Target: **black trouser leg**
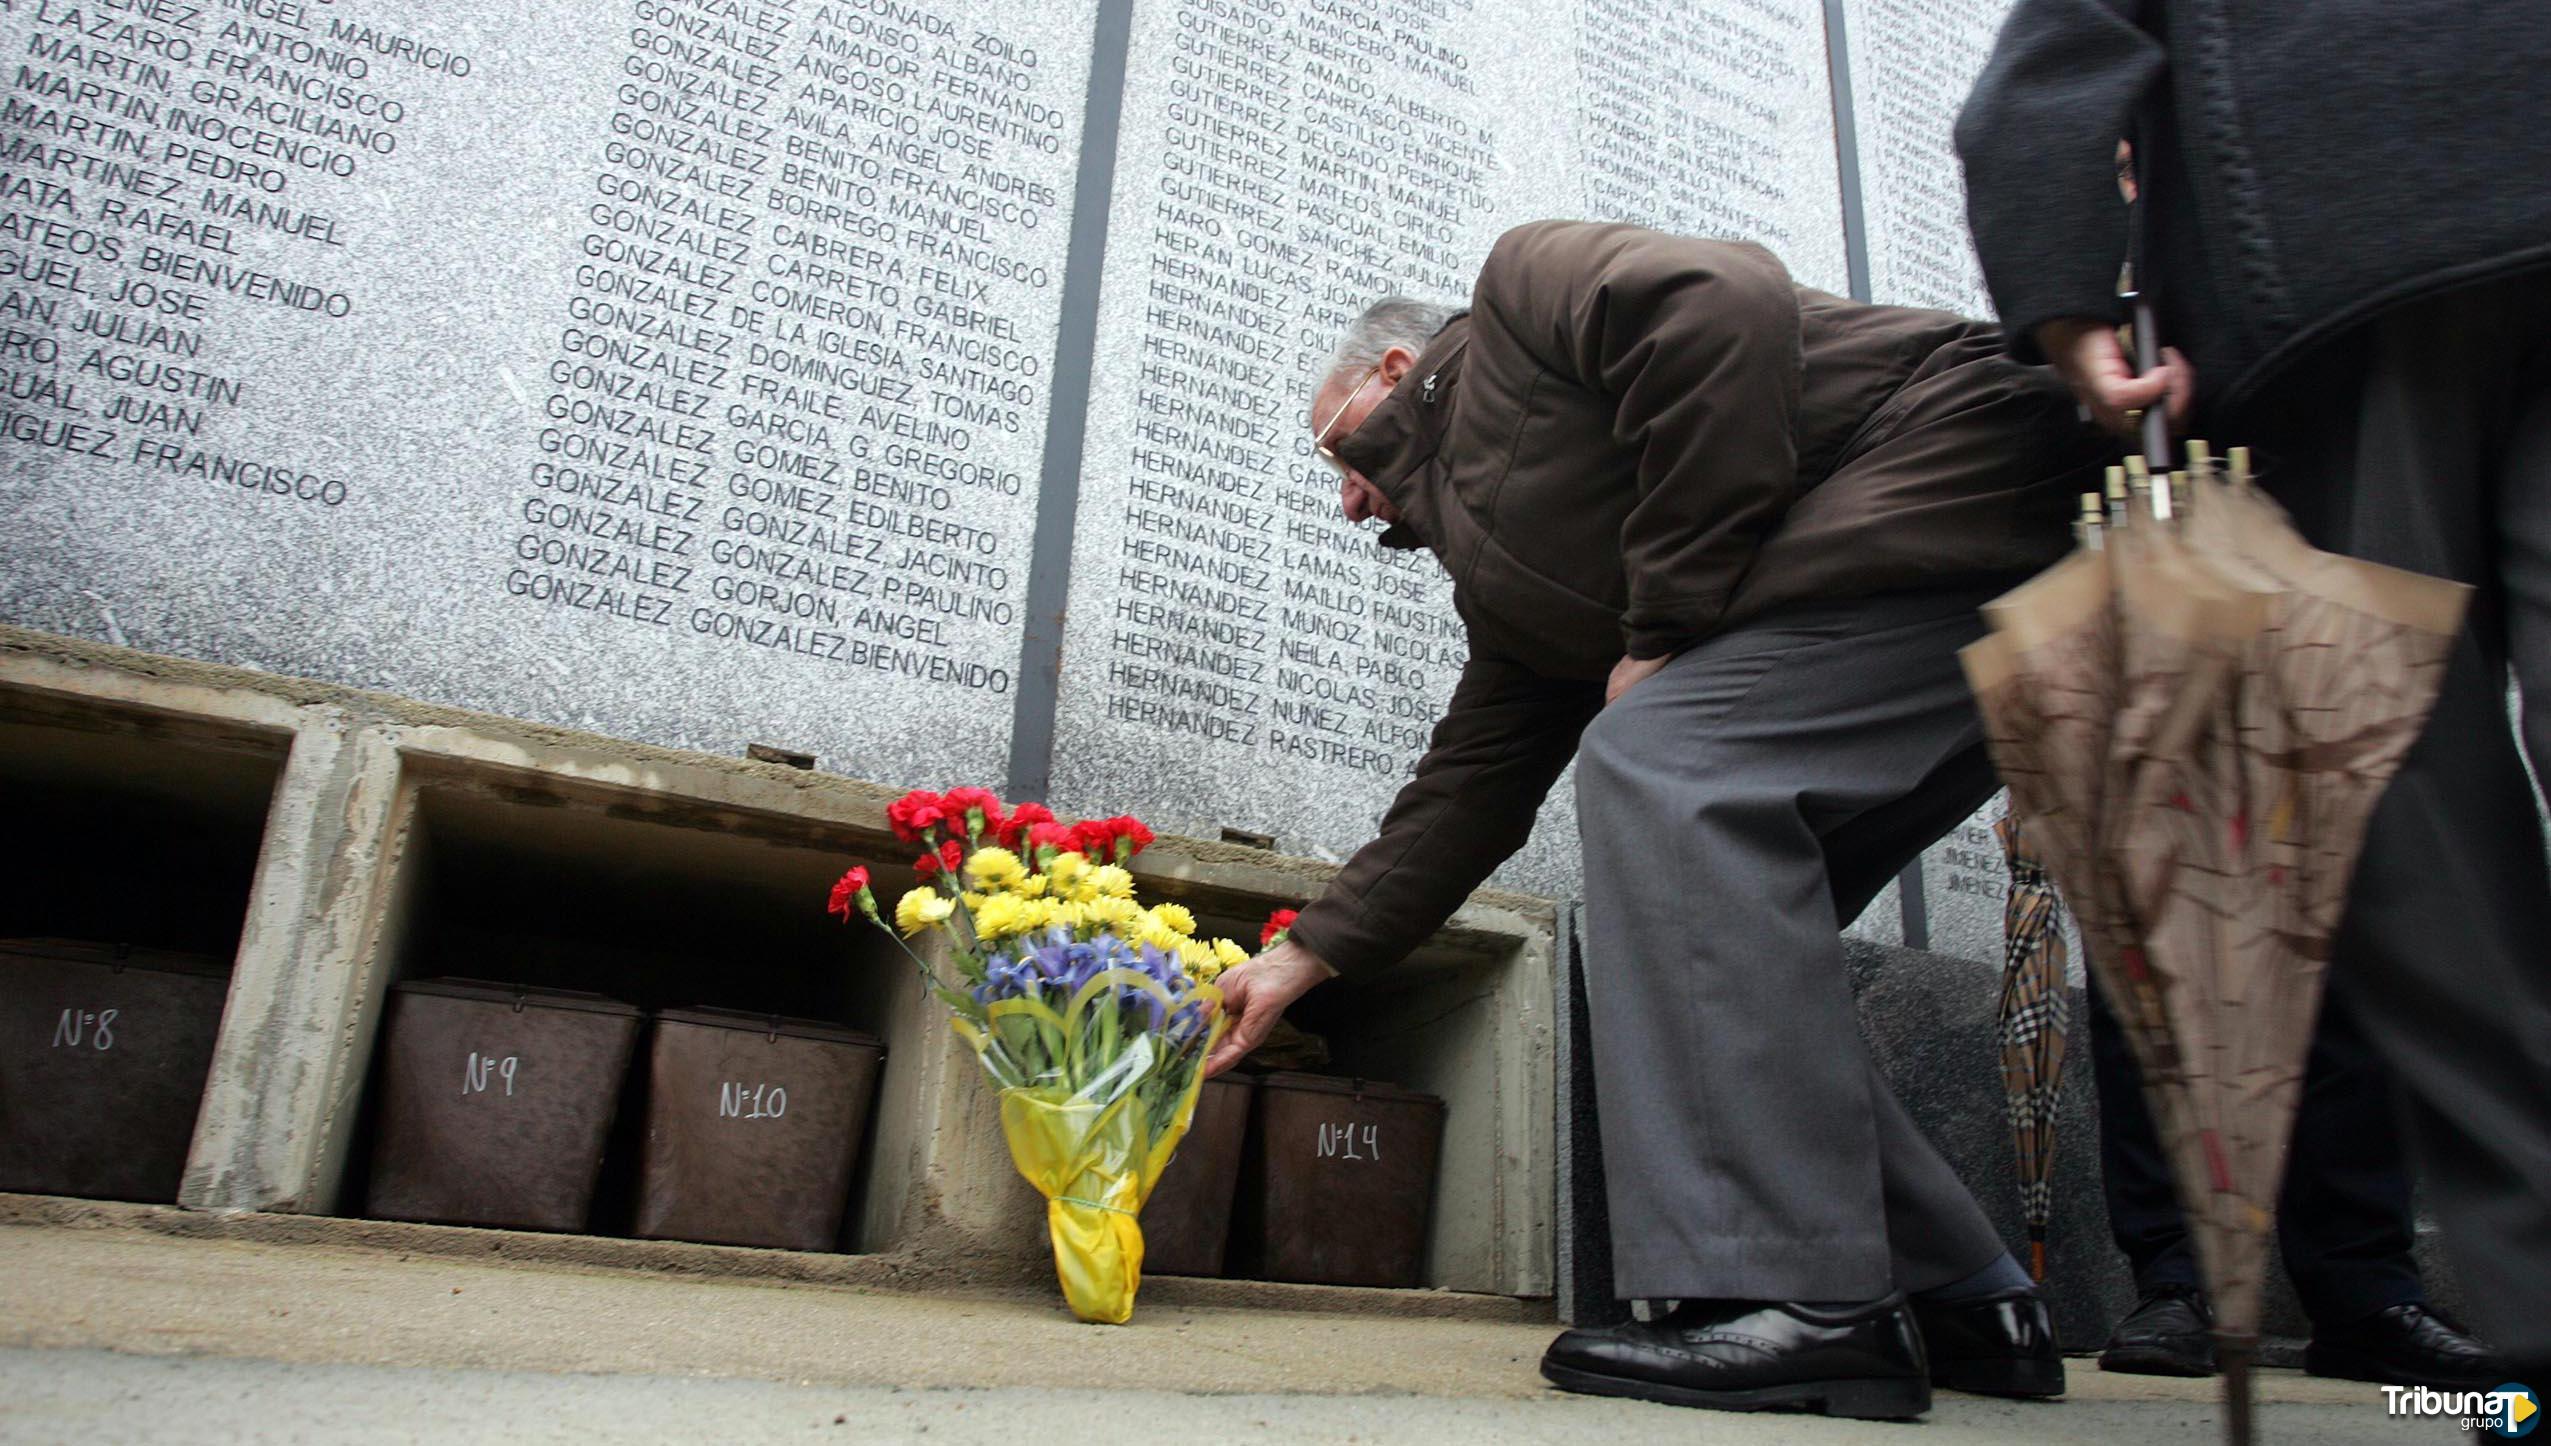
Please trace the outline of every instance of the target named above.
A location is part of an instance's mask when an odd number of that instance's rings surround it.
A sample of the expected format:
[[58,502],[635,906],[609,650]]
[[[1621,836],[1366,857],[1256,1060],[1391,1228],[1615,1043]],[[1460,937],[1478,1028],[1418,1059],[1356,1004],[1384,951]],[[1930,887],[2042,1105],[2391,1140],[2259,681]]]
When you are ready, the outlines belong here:
[[2551,885],[2537,805],[2504,710],[2508,663],[2527,685],[2532,741],[2551,746],[2541,721],[2551,695],[2551,282],[2538,275],[2404,306],[2280,385],[2279,395],[2227,424],[2225,439],[2269,447],[2275,486],[2313,542],[2364,558],[2472,583],[2480,592],[2428,728],[2374,813],[2334,955],[2331,984],[2391,1069],[2417,1159],[2482,1332],[2522,1367],[2551,1367]]

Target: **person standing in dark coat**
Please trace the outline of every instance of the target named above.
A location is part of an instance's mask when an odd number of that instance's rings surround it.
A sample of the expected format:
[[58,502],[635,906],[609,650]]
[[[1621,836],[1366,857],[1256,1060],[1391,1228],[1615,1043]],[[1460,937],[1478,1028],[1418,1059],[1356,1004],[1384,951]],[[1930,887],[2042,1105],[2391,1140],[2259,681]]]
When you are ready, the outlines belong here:
[[[2392,1070],[2415,1152],[2481,1324],[2510,1354],[2519,1381],[2551,1370],[2551,883],[2527,759],[2551,773],[2551,90],[2551,8],[2395,0],[2020,0],[1956,127],[1977,250],[2016,357],[2052,364],[2090,413],[2122,432],[2150,406],[2224,444],[2252,445],[2268,484],[2318,546],[2472,584],[2479,593],[2427,731],[2374,814],[2333,959],[2331,991]],[[2113,328],[2125,318],[2113,284],[2127,244],[2111,179],[2119,139],[2133,142],[2141,191],[2137,272],[2177,350],[2152,376],[2133,376]],[[2432,1316],[2395,1321],[2409,1346],[2445,1348]],[[2511,672],[2527,699],[2518,740],[2504,706]]]

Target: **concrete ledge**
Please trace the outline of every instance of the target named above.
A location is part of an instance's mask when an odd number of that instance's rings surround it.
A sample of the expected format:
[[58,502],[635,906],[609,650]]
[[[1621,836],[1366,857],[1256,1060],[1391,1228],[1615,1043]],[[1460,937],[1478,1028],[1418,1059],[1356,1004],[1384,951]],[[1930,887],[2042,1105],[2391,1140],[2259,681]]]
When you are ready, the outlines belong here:
[[[773,1267],[833,1279],[1041,1280],[1048,1269],[1039,1203],[1010,1166],[979,1069],[887,943],[822,916],[821,892],[849,861],[877,864],[881,893],[909,882],[883,810],[903,790],[879,782],[635,743],[338,686],[0,627],[0,722],[29,741],[24,766],[40,773],[67,738],[107,734],[180,748],[257,755],[276,767],[229,999],[179,1202],[226,1219],[328,1214],[360,1207],[372,1053],[392,984],[456,972],[616,995],[652,1007],[706,1003],[839,1018],[886,1038],[886,1072],[843,1243],[854,1263]],[[1555,1277],[1551,903],[1484,890],[1403,971],[1324,990],[1305,1004],[1306,1026],[1327,1036],[1337,1070],[1438,1093],[1450,1105],[1424,1281],[1440,1290],[1546,1297]],[[1267,912],[1314,896],[1336,867],[1211,841],[1164,838],[1135,868],[1147,890],[1187,902],[1211,932],[1253,940]],[[553,1259],[717,1260],[705,1248],[466,1231]]]
[[[244,1211],[212,1212],[171,1207],[0,1192],[0,1227],[35,1226],[286,1247],[306,1247],[729,1280],[826,1285],[873,1291],[939,1292],[958,1287],[1043,1287],[1051,1269],[1040,1259],[1031,1277],[995,1281],[971,1264],[933,1253],[849,1255],[406,1223],[354,1218]],[[1552,1320],[1548,1301],[1446,1290],[1385,1290],[1155,1275],[1142,1283],[1142,1305],[1148,1312],[1200,1308],[1533,1324]]]

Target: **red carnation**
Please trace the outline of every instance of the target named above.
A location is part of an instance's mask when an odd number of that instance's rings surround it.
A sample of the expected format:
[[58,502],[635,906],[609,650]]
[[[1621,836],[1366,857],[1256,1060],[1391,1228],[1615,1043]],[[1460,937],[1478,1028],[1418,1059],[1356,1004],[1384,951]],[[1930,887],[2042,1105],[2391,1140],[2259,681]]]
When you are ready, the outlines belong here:
[[1032,825],[1026,831],[1025,838],[1029,853],[1040,854],[1049,849],[1059,852],[1074,851],[1080,848],[1080,838],[1073,827],[1050,821]]
[[1156,841],[1154,833],[1138,819],[1131,816],[1119,816],[1105,821],[1119,846],[1116,862],[1126,862]]
[[997,832],[1000,844],[1015,851],[1033,826],[1052,823],[1055,817],[1045,805],[1030,802],[1017,805],[999,826]]
[[969,834],[998,830],[1003,820],[1003,807],[999,798],[991,790],[974,787],[960,787],[948,791],[942,799],[950,821],[966,824]]
[[828,911],[847,921],[855,908],[874,907],[863,897],[868,894],[870,883],[869,871],[864,866],[855,866],[848,869],[833,887],[827,905]]
[[887,807],[887,817],[898,839],[907,842],[920,842],[929,830],[947,818],[949,806],[941,796],[916,789]]
[[1279,909],[1271,913],[1261,934],[1261,949],[1269,948],[1288,934],[1300,911],[1292,909]]
[[922,854],[915,862],[914,869],[918,876],[927,879],[944,870],[953,873],[960,869],[964,860],[964,849],[959,841],[951,839],[943,843],[936,850]]

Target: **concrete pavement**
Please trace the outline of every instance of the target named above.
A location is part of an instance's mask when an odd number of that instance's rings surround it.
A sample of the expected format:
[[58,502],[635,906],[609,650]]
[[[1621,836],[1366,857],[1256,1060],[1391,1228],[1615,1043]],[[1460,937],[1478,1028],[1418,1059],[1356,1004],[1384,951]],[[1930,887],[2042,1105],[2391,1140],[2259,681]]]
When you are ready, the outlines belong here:
[[[1552,1328],[1528,1322],[1183,1304],[1146,1310],[1126,1329],[1077,1325],[1044,1292],[917,1292],[827,1284],[721,1280],[329,1246],[179,1238],[132,1228],[0,1227],[0,1441],[372,1442],[862,1440],[1061,1443],[1150,1438],[1284,1442],[1906,1442],[1917,1429],[1795,1415],[1734,1416],[1571,1397],[1544,1389],[1532,1367]],[[2021,1404],[1942,1394],[1919,1439],[1967,1442],[2137,1441],[2202,1443],[2221,1439],[2212,1384],[2108,1376],[2077,1360],[2067,1402]],[[2262,1388],[2265,1439],[2341,1443],[2445,1438],[2449,1428],[2388,1420],[2375,1389],[2269,1372]]]

